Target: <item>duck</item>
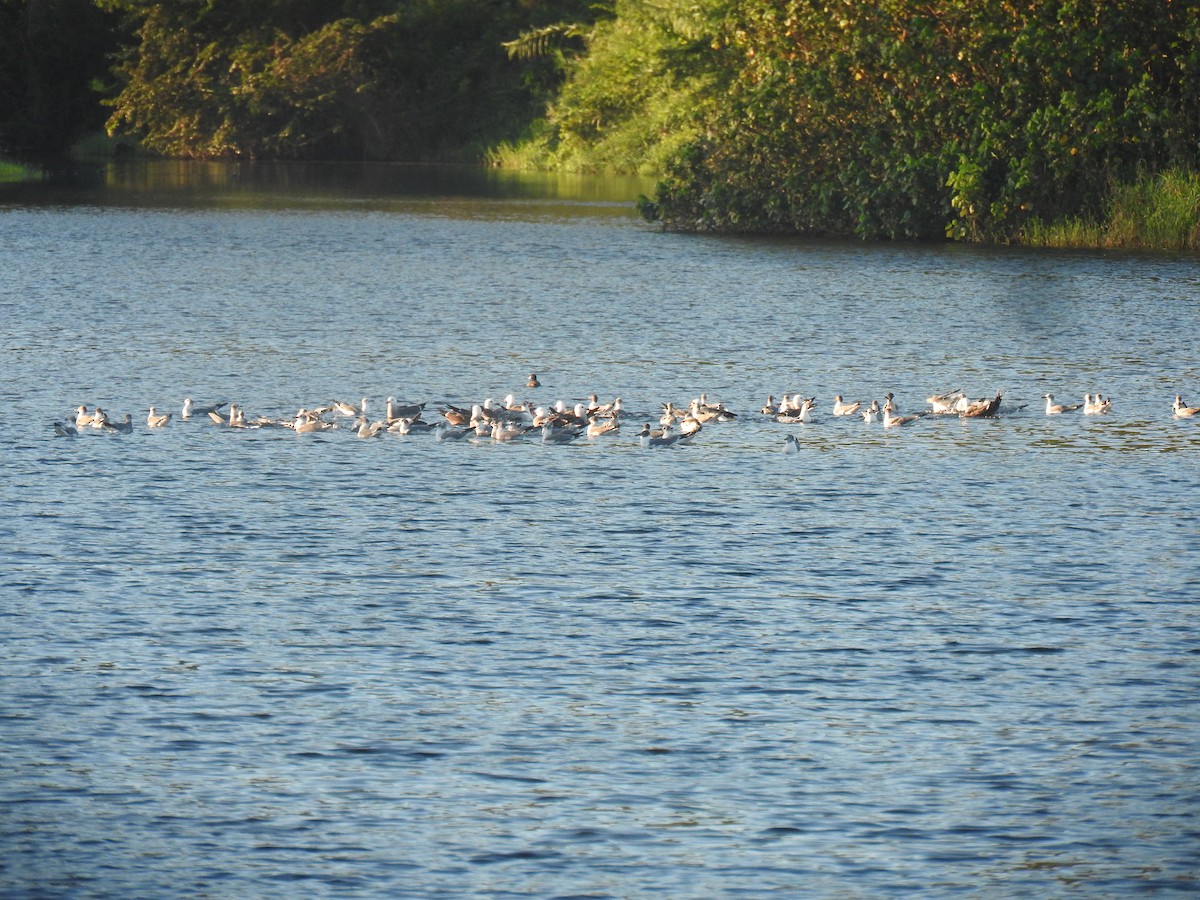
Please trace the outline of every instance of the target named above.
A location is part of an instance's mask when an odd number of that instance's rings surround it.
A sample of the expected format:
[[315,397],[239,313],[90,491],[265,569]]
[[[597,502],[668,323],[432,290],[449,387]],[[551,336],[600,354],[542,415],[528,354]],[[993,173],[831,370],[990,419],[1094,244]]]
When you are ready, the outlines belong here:
[[1055,404],[1053,394],[1047,393],[1043,396],[1046,401],[1046,415],[1056,415],[1077,410],[1081,408],[1084,404]]
[[149,407],[147,419],[147,428],[160,428],[164,427],[171,421],[172,413],[159,414],[153,405]]
[[540,387],[540,382],[536,373],[530,373],[526,383],[526,387],[531,389]]
[[838,394],[834,399],[833,416],[846,416],[853,415],[859,411],[861,407],[861,401],[857,401],[850,403],[845,402],[842,395]]
[[1185,403],[1180,395],[1177,395],[1172,406],[1174,417],[1180,418],[1185,417],[1192,417],[1200,415],[1200,406],[1191,407]]

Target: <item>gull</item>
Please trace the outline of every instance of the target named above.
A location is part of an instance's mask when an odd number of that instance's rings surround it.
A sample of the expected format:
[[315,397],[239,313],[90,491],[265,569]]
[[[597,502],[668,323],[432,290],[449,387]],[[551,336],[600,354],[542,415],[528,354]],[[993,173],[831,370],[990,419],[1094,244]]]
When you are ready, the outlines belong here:
[[779,410],[776,405],[774,395],[769,395],[764,405],[760,411],[761,414],[770,416],[774,416]]
[[87,406],[81,405],[76,410],[75,423],[76,429],[91,426],[95,420],[95,415],[87,413]]
[[58,436],[62,436],[73,437],[78,435],[77,428],[69,423],[65,423],[60,421],[53,422],[54,433]]
[[328,430],[334,426],[320,418],[317,413],[300,407],[292,425],[293,430],[299,433],[314,433]]
[[132,417],[130,413],[126,413],[124,418],[122,421],[111,426],[117,432],[125,434],[131,434],[133,431]]
[[406,435],[412,433],[421,433],[431,431],[435,427],[417,418],[400,418],[393,421],[388,425],[386,430],[391,433]]
[[683,440],[688,436],[678,432],[672,432],[666,429],[660,432],[652,432],[648,422],[638,434],[640,444],[644,448],[658,448],[671,446]]
[[149,409],[147,420],[147,428],[158,428],[165,427],[169,422],[171,418],[171,413],[160,414],[157,412],[156,407],[152,405]]
[[575,440],[581,434],[580,430],[573,428],[556,428],[547,422],[541,429],[542,439],[543,443],[549,443],[564,444]]
[[912,415],[900,416],[893,415],[890,407],[885,404],[882,417],[884,428],[899,427],[912,423],[928,414],[927,410]]
[[1085,394],[1083,409],[1085,415],[1106,414],[1112,409],[1112,398],[1105,398],[1098,391],[1094,398],[1089,394]]
[[188,419],[193,415],[207,414],[218,410],[227,405],[227,401],[222,401],[206,406],[195,406],[191,398],[185,398],[182,406],[181,418]]
[[100,407],[96,407],[94,412],[90,418],[90,427],[100,430],[115,430],[110,423],[107,415]]
[[797,395],[790,402],[788,411],[781,410],[775,417],[776,421],[785,424],[803,423],[807,424],[813,422],[813,416],[816,406],[816,398],[801,398]]
[[358,427],[356,433],[358,438],[370,438],[378,436],[384,429],[386,425],[382,420],[370,423],[365,415],[360,415],[356,420]]
[[614,400],[606,404],[599,404],[596,396],[594,393],[589,399],[589,405],[587,409],[588,416],[605,417],[614,417],[619,416],[623,409],[623,404],[620,397],[615,397]]
[[927,398],[933,414],[945,414],[957,412],[962,413],[967,405],[965,394],[960,390],[956,390],[931,396]]
[[1200,406],[1193,407],[1187,406],[1180,395],[1177,395],[1172,406],[1174,417],[1180,418],[1183,417],[1191,417],[1200,415]]
[[799,452],[799,444],[795,434],[788,434],[784,441],[783,452],[786,453],[795,453]]
[[331,405],[336,413],[352,418],[356,418],[361,415],[365,415],[367,410],[367,399],[363,397],[361,407],[356,407],[352,404],[337,400],[331,401]]
[[398,419],[415,419],[419,418],[423,411],[426,403],[410,404],[398,406],[393,397],[388,397],[386,401],[386,411],[385,418],[388,423],[392,423]]
[[1055,404],[1053,394],[1047,393],[1043,396],[1046,401],[1046,415],[1056,415],[1080,409],[1084,404],[1074,404],[1070,405],[1062,404]]
[[612,433],[619,429],[619,422],[615,417],[607,419],[603,422],[598,421],[597,417],[591,416],[586,431],[587,438],[594,438],[604,434]]
[[857,401],[850,403],[843,402],[843,398],[840,394],[835,396],[835,401],[833,411],[833,416],[845,416],[852,415],[859,411],[861,405],[861,401]]
[[472,417],[472,411],[459,407],[448,404],[445,408],[440,409],[439,411],[448,424],[452,426],[466,426],[470,421]]
[[524,428],[508,422],[508,424],[497,421],[492,423],[490,432],[491,438],[494,442],[508,442],[513,441],[524,436],[526,432]]
[[960,414],[963,418],[986,417],[994,417],[997,413],[1001,404],[1002,392],[998,390],[994,398],[984,398],[971,402]]
[[877,400],[873,400],[868,408],[861,413],[865,423],[872,424],[880,418],[881,411]]
[[453,428],[445,423],[440,423],[433,427],[433,431],[437,441],[457,440],[461,440],[474,433],[474,429],[469,427]]

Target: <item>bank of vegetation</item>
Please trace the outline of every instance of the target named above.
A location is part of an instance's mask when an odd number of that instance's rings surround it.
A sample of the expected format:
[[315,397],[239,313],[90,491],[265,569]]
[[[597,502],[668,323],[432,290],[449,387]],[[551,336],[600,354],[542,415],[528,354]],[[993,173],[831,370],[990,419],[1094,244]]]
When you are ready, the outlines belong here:
[[1190,0],[682,0],[281,0],[251,4],[232,0],[0,0],[0,113],[0,147],[45,150],[71,132],[106,127],[126,140],[170,156],[480,162],[571,171],[634,172],[661,176],[655,195],[639,204],[645,217],[672,229],[855,236],[867,239],[934,239],[1199,249],[1200,165],[1200,5]]

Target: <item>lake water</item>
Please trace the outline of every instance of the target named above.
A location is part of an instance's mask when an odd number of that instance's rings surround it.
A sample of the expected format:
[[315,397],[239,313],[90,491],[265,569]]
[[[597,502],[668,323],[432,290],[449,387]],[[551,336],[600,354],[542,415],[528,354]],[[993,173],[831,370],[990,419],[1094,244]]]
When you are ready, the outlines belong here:
[[[1174,394],[1200,403],[1200,262],[1194,257],[697,237],[662,233],[635,218],[630,200],[650,185],[384,167],[242,167],[157,164],[69,182],[0,187],[0,406],[1,418],[0,895],[15,897],[936,897],[1194,895],[1200,888],[1200,422],[1171,417]],[[361,441],[347,428],[314,436],[178,418],[184,396],[278,417],[334,399],[385,401],[467,404],[512,393],[542,402],[621,396],[627,412],[619,434],[565,445],[436,442],[426,434]],[[959,387],[975,398],[1005,391],[1003,415],[990,421],[927,417],[898,430],[828,415],[835,394],[923,409],[928,395]],[[641,423],[704,392],[740,415],[679,447],[643,451],[634,437]],[[134,434],[57,437],[51,426],[82,403],[135,419]],[[819,423],[784,426],[758,413],[768,393],[818,396]],[[1076,402],[1097,389],[1116,399],[1109,416],[1044,416],[1042,394]],[[167,429],[144,428],[149,405],[176,413]]]

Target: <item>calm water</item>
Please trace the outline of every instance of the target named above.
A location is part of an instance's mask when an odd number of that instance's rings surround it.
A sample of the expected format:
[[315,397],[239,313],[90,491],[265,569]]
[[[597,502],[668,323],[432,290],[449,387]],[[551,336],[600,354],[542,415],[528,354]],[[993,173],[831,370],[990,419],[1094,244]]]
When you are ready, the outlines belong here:
[[[0,895],[22,897],[871,897],[1192,895],[1200,889],[1200,641],[1200,422],[1172,420],[1171,398],[1200,399],[1200,266],[1196,258],[760,241],[665,235],[636,220],[628,200],[649,186],[390,169],[162,167],[110,172],[106,183],[0,188],[1,629]],[[431,438],[229,430],[177,418],[182,397],[240,402],[250,414],[283,415],[336,398],[467,403],[512,392],[541,401],[620,396],[630,412],[619,435],[565,446],[436,443]],[[925,419],[899,431],[828,416],[834,393],[870,400],[892,390],[907,411],[952,387],[980,397],[1004,389],[1008,413],[997,420]],[[671,451],[641,451],[633,434],[667,400],[682,404],[703,391],[742,415]],[[56,438],[50,426],[81,403],[134,417],[135,434]],[[821,397],[818,425],[783,426],[757,414],[767,395],[786,391]],[[1043,416],[1041,394],[1072,400],[1097,389],[1116,398],[1109,417]],[[165,431],[142,428],[149,404],[177,413]],[[801,453],[780,453],[786,433],[800,436]]]

